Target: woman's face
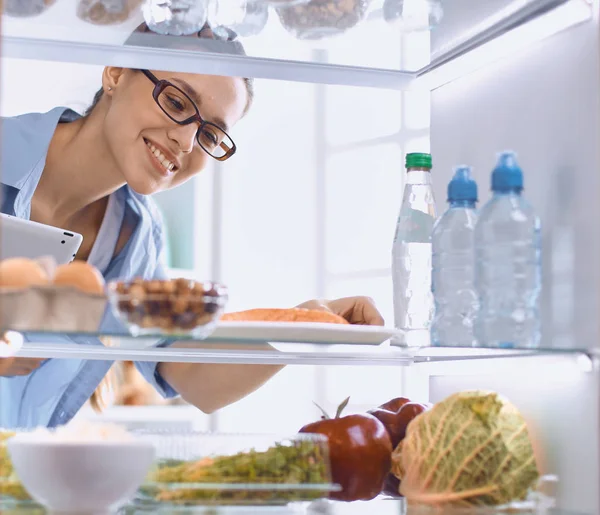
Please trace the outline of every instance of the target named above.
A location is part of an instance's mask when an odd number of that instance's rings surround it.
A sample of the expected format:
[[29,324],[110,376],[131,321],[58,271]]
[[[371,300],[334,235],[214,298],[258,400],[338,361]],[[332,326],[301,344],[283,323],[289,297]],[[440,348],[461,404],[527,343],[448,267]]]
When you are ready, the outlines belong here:
[[[200,147],[196,139],[199,124],[179,125],[171,120],[156,103],[152,95],[155,84],[142,73],[127,69],[108,67],[104,71],[103,82],[107,104],[103,127],[104,135],[110,154],[129,186],[138,193],[146,195],[182,184],[205,168],[207,162],[213,158]],[[213,122],[233,137],[230,130],[243,115],[248,101],[248,93],[242,78],[169,72],[152,72],[160,80],[168,80],[185,91],[195,92],[196,104],[203,120]]]

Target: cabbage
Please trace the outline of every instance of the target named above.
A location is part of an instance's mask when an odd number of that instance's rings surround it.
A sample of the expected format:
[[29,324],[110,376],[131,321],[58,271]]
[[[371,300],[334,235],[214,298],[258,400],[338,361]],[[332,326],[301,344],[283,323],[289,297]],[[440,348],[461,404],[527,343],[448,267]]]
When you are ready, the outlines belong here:
[[525,498],[539,476],[532,446],[525,421],[514,405],[495,393],[476,391],[467,391],[452,395],[417,417],[408,425],[406,437],[393,452],[393,473],[401,481],[400,492],[410,502],[421,504],[465,506],[500,505]]

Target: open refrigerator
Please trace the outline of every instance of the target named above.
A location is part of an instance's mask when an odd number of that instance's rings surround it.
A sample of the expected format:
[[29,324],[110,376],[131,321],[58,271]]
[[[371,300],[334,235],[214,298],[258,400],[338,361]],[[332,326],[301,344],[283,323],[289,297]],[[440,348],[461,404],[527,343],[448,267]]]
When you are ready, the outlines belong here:
[[[235,350],[210,347],[210,337],[201,348],[156,348],[150,339],[119,335],[110,347],[57,343],[25,343],[20,355],[37,358],[313,365],[319,367],[354,366],[358,377],[361,366],[402,366],[402,395],[426,395],[434,403],[457,391],[474,388],[494,390],[507,396],[520,408],[544,448],[544,471],[558,476],[556,501],[558,513],[600,514],[600,365],[598,359],[600,292],[600,233],[596,224],[600,216],[600,8],[598,0],[415,0],[371,2],[354,26],[322,39],[300,39],[285,22],[286,17],[270,5],[268,21],[258,34],[243,38],[247,56],[233,54],[227,41],[211,42],[164,36],[138,31],[144,15],[137,3],[126,20],[108,26],[78,18],[75,0],[59,0],[38,15],[30,17],[3,15],[1,48],[4,59],[31,61],[32,77],[50,63],[75,63],[83,67],[105,65],[250,77],[272,81],[273,92],[291,82],[370,88],[374,96],[380,90],[429,92],[431,104],[430,125],[431,152],[434,157],[436,199],[441,205],[453,166],[464,162],[473,166],[484,203],[493,156],[505,147],[515,150],[526,173],[526,192],[543,221],[542,343],[539,350],[432,348],[407,349],[393,346],[336,345],[313,341],[278,343],[275,351],[254,351],[241,338]],[[401,503],[376,503],[371,509],[367,505],[335,507],[341,513],[372,509],[401,513]],[[219,279],[219,248],[212,254],[212,279]],[[432,5],[443,8],[441,20],[431,14]],[[211,190],[218,193],[218,179]],[[396,19],[389,20],[392,6]],[[403,163],[396,163],[399,174]]]

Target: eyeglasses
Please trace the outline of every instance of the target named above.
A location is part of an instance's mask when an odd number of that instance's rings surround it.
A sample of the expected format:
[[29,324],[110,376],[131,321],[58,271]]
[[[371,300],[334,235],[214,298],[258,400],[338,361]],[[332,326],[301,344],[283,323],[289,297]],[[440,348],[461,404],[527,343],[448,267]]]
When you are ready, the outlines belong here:
[[231,157],[236,151],[236,147],[233,141],[225,131],[216,124],[203,120],[196,105],[188,95],[178,87],[166,80],[160,80],[148,70],[139,70],[154,84],[153,97],[158,106],[171,120],[180,125],[187,125],[193,123],[199,123],[196,139],[201,148],[211,156],[220,161],[224,161]]

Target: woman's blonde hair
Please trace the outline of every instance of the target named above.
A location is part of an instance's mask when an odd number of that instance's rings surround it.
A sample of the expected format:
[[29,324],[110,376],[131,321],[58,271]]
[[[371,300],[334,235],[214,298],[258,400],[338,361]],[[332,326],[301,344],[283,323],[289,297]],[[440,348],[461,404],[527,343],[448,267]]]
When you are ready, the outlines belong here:
[[[92,395],[89,400],[90,405],[95,412],[100,413],[107,407],[108,401],[107,399],[111,392],[115,390],[117,386],[117,369],[114,364],[113,364]],[[113,346],[112,340],[108,338],[100,338],[101,342],[108,347]]]

